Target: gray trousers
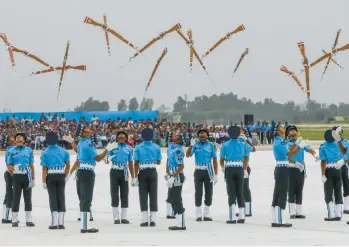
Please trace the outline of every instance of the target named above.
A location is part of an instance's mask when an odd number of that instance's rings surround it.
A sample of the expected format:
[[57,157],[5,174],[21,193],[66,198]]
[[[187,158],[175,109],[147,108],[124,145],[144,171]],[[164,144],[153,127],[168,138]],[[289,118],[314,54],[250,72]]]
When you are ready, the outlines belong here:
[[[249,176],[248,178],[244,178],[243,187],[243,191],[244,201],[247,202],[251,202],[252,198],[251,197],[251,191],[249,185]],[[247,170],[250,177],[251,171],[251,170],[249,166],[248,165]]]
[[22,192],[23,192],[24,201],[25,205],[25,211],[32,211],[32,189],[30,188],[31,189],[28,188],[29,184],[29,180],[27,175],[19,174],[14,174],[12,178],[13,184],[13,199],[12,212],[19,212],[19,209]]
[[80,203],[80,211],[83,212],[90,212],[92,203],[94,186],[95,180],[95,175],[94,171],[86,170],[78,170],[77,176],[78,178],[79,183]]
[[288,197],[288,201],[289,203],[293,203],[301,205],[302,203],[303,192],[304,184],[304,171],[302,172],[297,168],[289,168],[289,180]]
[[150,211],[153,212],[157,212],[158,210],[158,200],[157,196],[158,190],[158,175],[156,169],[144,169],[139,171],[138,177],[139,185],[139,196],[140,208],[142,212],[144,211],[148,211],[148,195],[149,197],[149,203]]
[[335,168],[327,168],[325,174],[327,180],[324,184],[325,201],[326,203],[327,204],[333,201],[333,194],[335,199],[335,204],[343,204],[342,194],[341,189],[342,183],[341,170],[339,170]]
[[348,169],[345,164],[343,167],[342,165],[341,171],[341,175],[343,187],[343,196],[345,197],[349,196],[349,182],[348,173]]
[[180,175],[179,173],[180,182],[183,184],[179,186],[173,186],[173,187],[169,189],[169,201],[171,204],[175,215],[178,214],[182,214],[185,212],[185,208],[183,207],[182,194],[182,189],[185,178],[183,173],[181,173]]
[[195,206],[199,208],[202,204],[203,188],[204,185],[205,191],[205,197],[204,204],[207,206],[211,206],[212,204],[213,190],[213,185],[210,180],[212,180],[210,178],[207,170],[195,170],[194,174],[195,194]]
[[12,181],[12,177],[8,171],[7,170],[4,174],[4,177],[6,185],[6,190],[5,194],[4,203],[2,204],[6,205],[7,208],[12,208],[13,196]]
[[66,212],[65,197],[65,175],[63,174],[48,174],[46,179],[47,189],[49,197],[50,208],[51,212]]
[[129,200],[129,185],[128,181],[125,181],[124,170],[120,170],[112,169],[110,171],[110,182],[111,202],[111,206],[114,207],[119,207],[119,193],[120,191],[121,208],[128,208]]
[[275,167],[274,172],[274,176],[275,182],[273,196],[272,205],[273,207],[278,206],[282,209],[285,210],[287,201],[287,197],[289,178],[289,169],[291,168],[285,167]]
[[228,203],[229,207],[236,203],[236,199],[238,203],[238,207],[241,208],[245,207],[244,194],[243,196],[244,176],[244,169],[241,167],[226,167],[225,170],[225,175],[226,185],[228,197]]

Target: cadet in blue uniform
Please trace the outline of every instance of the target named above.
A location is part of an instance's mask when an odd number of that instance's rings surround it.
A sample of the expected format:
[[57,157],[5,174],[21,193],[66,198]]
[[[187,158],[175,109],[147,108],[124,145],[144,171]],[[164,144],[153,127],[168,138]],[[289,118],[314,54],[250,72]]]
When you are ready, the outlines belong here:
[[[190,157],[195,153],[195,170],[194,174],[195,192],[196,217],[196,221],[202,221],[202,217],[204,221],[212,221],[212,219],[209,215],[209,210],[212,203],[213,191],[213,185],[218,182],[218,166],[216,150],[214,143],[208,141],[209,134],[208,130],[204,129],[200,129],[197,134],[199,139],[192,139],[191,144],[186,153],[186,157]],[[202,207],[203,185],[205,189],[204,211],[202,214]]]
[[[170,188],[168,188],[167,199],[166,198],[167,208],[167,214],[166,218],[169,219],[176,219],[174,211],[172,207],[172,205],[170,201]],[[168,144],[167,153],[167,167],[169,162],[168,158],[173,147],[174,147],[173,138],[177,136],[176,135],[172,135],[172,139],[171,140]],[[165,176],[165,177],[166,182],[169,178],[169,176],[168,171]]]
[[[228,197],[229,213],[229,220],[227,220],[227,224],[245,223],[245,205],[243,192],[244,178],[248,177],[247,167],[248,165],[248,155],[252,148],[244,141],[238,140],[241,131],[239,126],[231,126],[228,130],[228,134],[231,139],[223,144],[220,153],[220,165],[224,172]],[[236,201],[238,202],[239,214],[239,219],[237,220],[235,215],[236,207]]]
[[249,185],[249,178],[251,173],[251,169],[249,165],[249,157],[251,152],[255,152],[256,151],[255,147],[252,143],[252,137],[251,132],[246,128],[242,128],[241,131],[242,135],[238,138],[249,145],[247,150],[248,156],[248,164],[247,168],[248,176],[244,178],[243,191],[244,198],[245,202],[245,216],[247,217],[251,217],[252,215],[252,202],[251,191]]
[[[340,134],[341,128],[337,128],[336,130],[326,130],[324,136],[325,142],[321,144],[319,151],[321,163],[322,179],[324,186],[325,201],[327,206],[328,216],[323,220],[328,221],[341,221],[342,212],[341,211],[343,202],[341,192],[342,181],[341,177],[341,173],[340,169],[344,164],[344,154],[346,153],[345,148],[342,144]],[[335,206],[333,203],[333,190],[334,192],[334,196]]]
[[[343,188],[343,213],[345,214],[349,214],[349,187],[348,168],[349,164],[347,163],[341,167],[341,176]],[[338,133],[340,134],[342,143],[345,148],[345,150],[346,154],[344,158],[347,159],[349,158],[349,154],[348,153],[349,151],[347,147],[349,146],[349,142],[341,136],[343,136],[343,130],[341,129],[342,130]],[[332,130],[336,130],[336,129],[341,126],[336,126],[332,128]]]
[[[304,152],[310,152],[314,157],[317,162],[319,158],[314,150],[310,146],[306,146],[296,153],[292,158],[296,163],[294,166],[289,166],[289,181],[288,198],[290,218],[293,219],[303,219],[307,218],[303,215],[302,208],[303,190],[304,184],[304,180],[306,176],[306,170],[304,160]],[[297,140],[297,133],[298,131],[296,125],[290,125],[286,127],[286,138],[289,137],[288,143],[290,147],[295,144]]]
[[[6,224],[11,223],[12,223],[12,206],[13,198],[12,181],[12,177],[9,172],[6,168],[5,174],[4,172],[4,177],[6,185],[6,190],[5,197],[3,205],[3,210],[2,223]],[[10,150],[14,148],[15,146],[15,141],[14,137],[7,137],[3,142],[3,147],[7,147],[5,155],[5,161],[6,167],[8,164],[8,160],[10,152]]]
[[290,165],[294,166],[296,162],[291,159],[298,151],[306,146],[306,144],[300,137],[294,145],[290,147],[284,138],[285,136],[285,129],[279,124],[274,124],[272,127],[272,134],[274,138],[273,149],[274,157],[276,161],[276,166],[274,170],[274,175],[275,181],[272,204],[272,227],[292,227],[292,224],[288,223],[284,223],[283,216],[284,211],[286,206],[289,178],[289,167]]
[[[116,150],[109,151],[107,158],[107,162],[108,164],[110,159],[112,163],[110,171],[110,183],[111,203],[113,214],[114,224],[129,224],[129,221],[127,219],[127,211],[129,204],[129,171],[130,169],[131,177],[134,178],[133,161],[133,152],[132,148],[125,143],[128,139],[127,133],[123,131],[117,132],[116,138],[118,142],[118,146]],[[120,190],[121,210],[121,219],[120,221],[119,204],[119,192]]]
[[12,148],[9,152],[8,159],[8,169],[12,177],[13,187],[13,194],[12,217],[12,227],[18,227],[18,215],[22,190],[24,199],[25,207],[26,224],[29,228],[35,226],[32,221],[32,217],[31,213],[32,209],[32,189],[35,185],[35,179],[34,162],[33,151],[29,148],[24,145],[26,141],[26,137],[24,133],[17,133],[15,136],[16,147]]
[[182,146],[183,144],[183,140],[181,135],[173,135],[173,142],[171,150],[168,153],[168,160],[166,170],[169,175],[167,182],[169,189],[169,200],[172,206],[175,216],[177,220],[177,225],[169,227],[169,230],[186,230],[185,217],[185,208],[183,207],[182,196],[182,190],[183,184],[185,179],[183,171],[184,167],[184,159],[185,153]]
[[[77,171],[80,164],[78,156],[77,158],[70,170],[69,173],[66,178],[66,183],[73,174],[74,173],[75,175],[73,179],[74,180],[76,181],[76,191],[78,196],[79,202],[80,205],[81,198],[80,187],[80,183],[78,179],[77,178]],[[73,149],[77,154],[77,144],[75,143],[78,143],[80,138],[78,137],[77,136],[76,141],[70,136],[63,136],[63,140],[67,141],[67,142],[71,143]],[[94,221],[91,209],[92,205],[91,205],[89,213],[90,214],[89,221]],[[81,207],[79,207],[78,221],[81,221],[80,215],[81,217],[80,208]],[[92,139],[94,138],[91,138],[91,142],[92,144]]]
[[[156,213],[158,210],[158,200],[157,196],[158,190],[158,176],[156,168],[161,162],[162,157],[160,147],[156,144],[152,143],[153,137],[153,131],[149,128],[142,129],[141,136],[143,140],[142,144],[137,145],[134,151],[134,167],[135,177],[132,181],[132,186],[136,186],[139,185],[139,199],[142,216],[142,223],[139,225],[143,227],[150,226],[156,226]],[[150,218],[150,224],[148,221],[148,197],[149,195]]]
[[53,132],[48,132],[46,135],[46,142],[48,146],[41,154],[42,178],[42,185],[44,189],[47,189],[49,197],[49,201],[52,220],[51,224],[48,229],[65,229],[64,224],[64,216],[66,211],[65,196],[65,183],[66,175],[68,175],[70,168],[70,155],[66,150],[62,148],[57,145],[59,139],[57,133]]
[[81,220],[81,233],[95,233],[99,230],[95,228],[87,229],[87,213],[90,211],[93,195],[95,176],[94,170],[97,162],[99,162],[104,159],[107,154],[111,151],[117,148],[117,143],[109,143],[101,154],[98,155],[95,146],[91,142],[91,135],[93,132],[91,128],[82,124],[77,126],[76,137],[82,137],[77,147],[77,151],[79,159],[80,164],[78,168],[77,177],[80,183],[80,188],[81,198],[80,202]]

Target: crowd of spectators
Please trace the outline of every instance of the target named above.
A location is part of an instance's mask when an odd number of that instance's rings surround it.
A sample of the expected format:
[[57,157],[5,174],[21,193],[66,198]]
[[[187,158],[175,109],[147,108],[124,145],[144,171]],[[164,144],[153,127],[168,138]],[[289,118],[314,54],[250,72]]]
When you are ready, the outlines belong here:
[[[135,121],[131,119],[125,120],[118,119],[114,120],[101,121],[95,115],[90,119],[66,119],[64,115],[58,116],[57,114],[51,115],[52,114],[44,115],[43,113],[38,121],[31,118],[17,118],[14,113],[12,117],[0,121],[0,138],[1,148],[5,149],[4,139],[9,136],[13,136],[18,132],[24,132],[27,137],[27,145],[34,150],[41,150],[45,148],[45,135],[48,130],[53,129],[58,133],[60,138],[59,145],[69,149],[71,148],[70,144],[63,140],[63,136],[67,135],[74,136],[76,129],[77,123],[87,123],[92,125],[96,134],[97,148],[102,148],[110,141],[115,140],[116,133],[121,130],[127,132],[129,138],[127,142],[132,147],[142,142],[141,135],[141,130],[146,127],[151,127],[154,131],[154,142],[163,147],[167,147],[169,141],[172,133],[181,133],[185,146],[189,146],[191,138],[196,138],[197,130],[201,128],[205,128],[209,130],[210,134],[210,140],[220,144],[229,139],[227,131],[228,126],[205,125],[192,123],[173,123],[158,119]],[[256,125],[249,125],[245,126],[241,122],[242,127],[248,128],[252,136],[252,139],[255,145],[272,144],[272,138],[270,124],[266,122],[260,123],[258,121]]]

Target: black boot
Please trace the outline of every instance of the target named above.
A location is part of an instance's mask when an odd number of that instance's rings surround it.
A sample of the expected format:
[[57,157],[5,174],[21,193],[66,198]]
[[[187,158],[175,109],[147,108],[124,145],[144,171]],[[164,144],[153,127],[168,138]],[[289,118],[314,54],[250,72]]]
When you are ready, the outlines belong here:
[[172,227],[169,227],[169,230],[174,230],[172,231],[181,230],[186,230],[186,227],[170,226]]
[[148,222],[143,222],[145,223],[141,223],[140,226],[143,227],[148,227],[149,226]]
[[292,227],[292,224],[288,223],[282,224],[272,223],[271,226],[274,227],[286,227],[284,228]]
[[8,224],[12,223],[12,220],[8,220],[2,219],[2,224]]
[[35,224],[31,222],[26,222],[26,226],[29,227],[35,227]]
[[120,220],[118,219],[116,220],[114,220],[114,224],[120,224]]
[[246,223],[245,222],[245,219],[239,219],[238,218],[237,223],[242,224]]
[[169,219],[175,219],[176,217],[175,216],[171,216],[167,215],[166,218]]
[[59,229],[59,226],[49,226],[48,229],[52,230]]
[[200,222],[202,221],[202,217],[197,217],[196,220],[197,222],[201,221]]
[[235,224],[238,222],[235,220],[227,220],[226,223],[229,224]]
[[81,233],[95,233],[99,232],[99,230],[95,228],[93,228],[85,230],[81,229]]
[[290,219],[296,219],[296,215],[292,215],[291,214]]
[[121,224],[130,224],[130,222],[126,219],[122,219],[121,222]]
[[299,219],[305,219],[307,217],[303,215],[296,215],[296,218]]
[[155,227],[156,225],[156,223],[154,222],[150,222],[150,227]]
[[212,218],[208,217],[204,217],[203,220],[206,221],[212,221]]
[[59,225],[59,229],[65,229],[65,226],[63,225]]
[[12,227],[19,227],[18,222],[13,222],[12,225]]

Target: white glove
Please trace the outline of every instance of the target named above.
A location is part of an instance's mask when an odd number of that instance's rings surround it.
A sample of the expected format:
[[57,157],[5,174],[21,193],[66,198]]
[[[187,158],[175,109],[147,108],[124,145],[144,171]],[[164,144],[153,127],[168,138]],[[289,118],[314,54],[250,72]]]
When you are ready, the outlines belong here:
[[65,177],[65,182],[66,182],[70,179],[71,175],[71,173],[67,173],[69,174]]
[[336,169],[340,170],[345,163],[343,159],[339,160],[336,164]]
[[34,187],[35,185],[35,180],[31,180],[33,181],[29,184],[28,189],[30,189]]
[[139,177],[134,177],[136,178],[132,178],[131,181],[131,186],[135,187],[139,185],[138,178]]
[[219,176],[215,175],[212,177],[210,182],[214,184],[212,185],[216,185],[216,184],[218,181],[218,177]]
[[47,184],[46,183],[42,183],[42,185],[43,189],[47,189]]
[[164,177],[165,180],[168,181],[170,177],[169,173],[168,175],[167,173]]
[[113,143],[108,143],[108,145],[104,148],[109,152],[113,150],[117,149],[118,146],[116,142],[111,142]]
[[65,136],[62,137],[63,140],[69,143],[71,143],[75,140],[70,136],[65,135]]
[[297,138],[295,144],[298,145],[299,145],[299,142],[300,144],[303,140],[302,136],[301,136]]
[[315,161],[314,159],[315,163],[316,162],[320,161],[320,157],[316,154],[314,156]]
[[73,178],[73,180],[78,180],[77,176],[76,172]]
[[304,170],[304,165],[298,162],[296,162],[295,167],[298,168],[302,173]]
[[332,130],[332,136],[336,142],[337,142],[341,141],[341,137],[338,131],[339,127],[340,128],[339,126],[336,130]]
[[244,178],[248,178],[249,176],[248,171],[246,170],[244,170]]
[[192,146],[194,146],[198,141],[198,139],[196,138],[192,138],[190,144]]
[[322,181],[324,184],[327,180],[326,176],[324,174],[322,177]]
[[297,145],[300,149],[302,149],[307,146],[309,145],[307,140],[304,140],[300,141]]
[[247,139],[246,135],[242,134],[240,134],[238,138],[243,140],[246,141]]
[[167,184],[168,188],[172,188],[174,183],[174,177],[169,177],[168,181],[167,179]]

